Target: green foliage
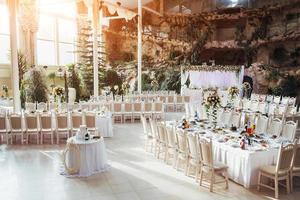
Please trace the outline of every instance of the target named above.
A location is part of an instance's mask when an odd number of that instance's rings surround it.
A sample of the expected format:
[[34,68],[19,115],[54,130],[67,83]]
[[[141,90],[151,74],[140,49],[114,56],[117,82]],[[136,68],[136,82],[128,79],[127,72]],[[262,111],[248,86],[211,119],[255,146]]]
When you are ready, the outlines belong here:
[[269,87],[269,92],[267,93],[277,96],[281,96],[282,95],[282,91],[283,91],[281,86],[276,86],[278,87],[270,88]]
[[113,87],[117,85],[119,89],[118,93],[121,93],[121,90],[120,89],[122,85],[123,81],[122,82],[122,77],[114,70],[109,70],[105,72],[104,73],[104,80],[103,78],[105,85],[106,86],[110,86],[113,90]]
[[267,78],[267,80],[272,81],[277,81],[281,75],[279,70],[277,69],[271,69],[269,74]]
[[142,76],[142,90],[145,91],[151,90],[152,86],[151,88],[151,81],[152,81],[150,77],[149,73],[143,73]]
[[300,80],[299,80],[294,76],[287,76],[285,80],[281,83],[282,93],[283,96],[291,96],[296,97],[297,95],[300,91]]
[[24,84],[24,74],[27,72],[28,68],[27,61],[25,56],[22,52],[18,52],[18,61],[19,77],[19,83],[20,93],[21,107],[23,108],[25,107],[26,95]]
[[294,76],[287,76],[282,82],[279,86],[275,87],[276,88],[269,89],[269,93],[270,93],[277,96],[289,96],[296,97],[300,92],[300,80],[299,80]]
[[31,68],[26,74],[26,87],[27,101],[32,102],[47,102],[48,98],[47,97],[48,93],[48,89],[46,83],[46,77],[44,73],[41,68],[33,67],[35,68]]
[[181,85],[181,75],[180,71],[176,71],[171,69],[165,71],[165,79],[161,84],[161,90],[172,90],[178,92],[176,93],[180,93]]
[[281,63],[285,62],[288,58],[288,51],[282,46],[275,48],[272,55],[273,60],[279,63]]
[[76,68],[74,64],[70,65],[68,65],[68,70],[70,74],[68,78],[68,87],[74,88],[76,91],[76,99],[74,99],[78,102],[80,98],[81,94],[81,81],[78,71],[77,72]]

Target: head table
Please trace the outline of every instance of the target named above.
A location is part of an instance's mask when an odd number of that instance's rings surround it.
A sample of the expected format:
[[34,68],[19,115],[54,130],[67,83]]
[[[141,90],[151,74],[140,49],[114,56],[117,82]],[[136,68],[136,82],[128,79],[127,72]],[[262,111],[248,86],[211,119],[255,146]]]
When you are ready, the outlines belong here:
[[[214,161],[222,162],[228,166],[229,178],[234,181],[248,188],[257,184],[259,168],[265,165],[272,165],[276,164],[278,151],[281,143],[288,143],[288,141],[283,138],[278,138],[274,139],[265,134],[262,134],[258,137],[254,137],[251,139],[252,143],[251,145],[246,145],[246,149],[241,149],[239,143],[241,138],[241,134],[242,130],[232,131],[230,129],[222,128],[216,129],[214,130],[210,129],[208,123],[199,123],[197,122],[189,128],[184,130],[188,133],[197,134],[201,137],[210,138],[212,139],[213,147],[213,151]],[[179,123],[174,121],[167,121],[165,125],[175,127],[180,130],[181,128]],[[262,143],[266,144],[268,145],[262,145]]]

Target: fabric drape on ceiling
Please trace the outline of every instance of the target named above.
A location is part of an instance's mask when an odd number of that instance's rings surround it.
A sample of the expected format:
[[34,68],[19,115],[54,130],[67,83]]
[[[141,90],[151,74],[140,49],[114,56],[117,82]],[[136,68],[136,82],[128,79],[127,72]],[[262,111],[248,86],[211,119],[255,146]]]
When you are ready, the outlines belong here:
[[18,19],[20,26],[20,31],[23,33],[19,35],[22,36],[21,41],[21,50],[24,54],[26,58],[28,65],[36,65],[36,34],[38,30],[39,20],[39,15],[38,8],[36,0],[19,0]]

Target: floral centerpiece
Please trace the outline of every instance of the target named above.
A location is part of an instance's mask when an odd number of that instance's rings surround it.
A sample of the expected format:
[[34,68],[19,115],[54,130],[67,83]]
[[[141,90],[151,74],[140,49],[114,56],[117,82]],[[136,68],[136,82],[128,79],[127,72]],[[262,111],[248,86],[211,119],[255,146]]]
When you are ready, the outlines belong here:
[[233,86],[228,89],[228,93],[231,99],[234,99],[237,95],[238,97],[239,91],[239,89],[235,86]]
[[4,93],[6,98],[9,96],[8,93],[8,87],[6,85],[2,85],[2,89]]
[[218,96],[217,92],[215,92],[210,94],[209,94],[205,100],[204,105],[206,109],[206,110],[209,120],[210,118],[215,129],[217,122],[217,108],[220,107],[221,101],[220,97]]
[[243,92],[243,97],[250,98],[251,94],[252,87],[251,86],[249,82],[244,82],[242,86]]
[[63,100],[64,92],[64,88],[60,86],[56,86],[56,88],[55,86],[53,90],[54,98],[54,99],[56,102],[59,101]]

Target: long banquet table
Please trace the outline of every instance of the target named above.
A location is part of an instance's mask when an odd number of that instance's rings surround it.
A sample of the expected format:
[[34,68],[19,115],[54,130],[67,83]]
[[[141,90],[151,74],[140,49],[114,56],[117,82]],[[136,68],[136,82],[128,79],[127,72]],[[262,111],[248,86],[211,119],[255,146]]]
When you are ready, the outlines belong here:
[[[233,139],[233,140],[224,141],[225,135],[228,137],[237,137],[240,135],[240,131],[233,132],[228,129],[222,129],[227,132],[224,134],[217,134],[208,129],[202,128],[196,126],[189,129],[184,129],[189,133],[193,133],[198,134],[202,137],[208,138],[212,138],[213,148],[213,152],[214,160],[224,163],[228,166],[228,170],[229,178],[247,188],[257,185],[259,168],[265,165],[273,165],[276,163],[279,146],[281,141],[286,141],[283,139],[273,139],[269,138],[269,148],[262,148],[259,143],[255,143],[255,144],[251,146],[247,146],[245,150],[241,149],[238,144],[239,141]],[[168,126],[174,126],[176,122],[166,122]]]

